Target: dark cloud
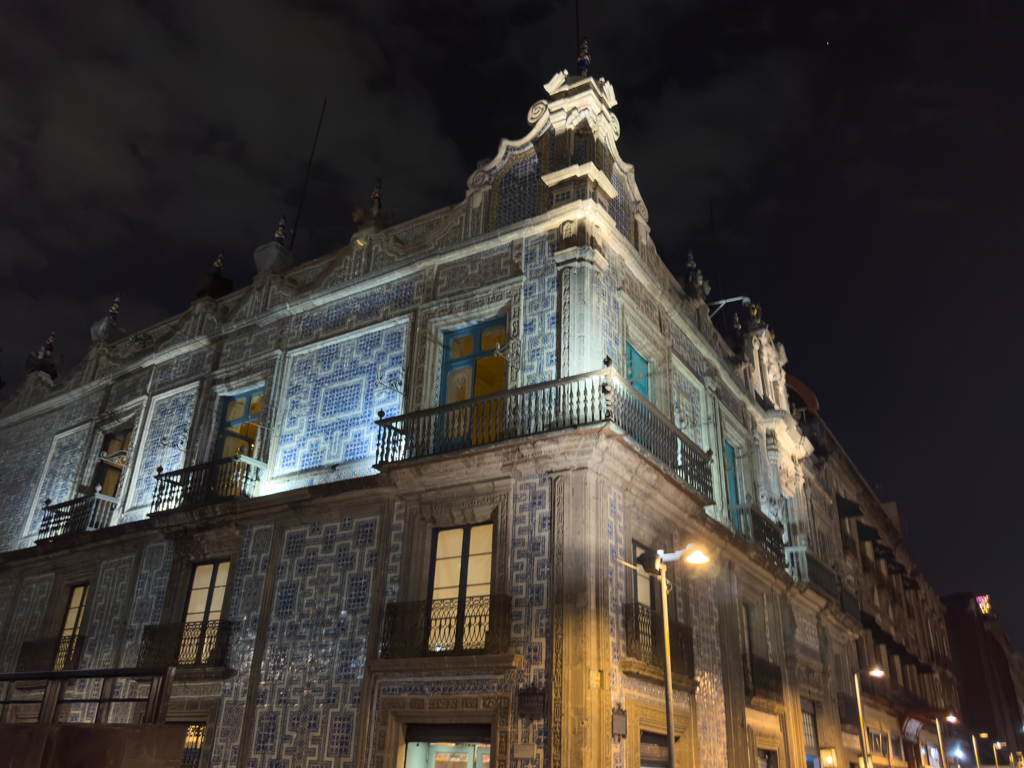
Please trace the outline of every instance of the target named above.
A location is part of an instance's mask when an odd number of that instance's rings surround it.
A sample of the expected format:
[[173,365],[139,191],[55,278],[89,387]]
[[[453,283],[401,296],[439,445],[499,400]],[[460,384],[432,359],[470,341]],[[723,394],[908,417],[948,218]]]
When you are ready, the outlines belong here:
[[[1022,460],[1014,429],[1024,416],[1017,393],[1024,228],[1024,54],[1017,41],[1024,13],[1018,4],[944,0],[904,4],[755,0],[614,3],[582,1],[580,30],[589,38],[594,72],[616,86],[623,158],[634,164],[659,249],[672,266],[692,247],[718,295],[752,294],[787,347],[793,371],[818,391],[830,423],[884,499],[896,498],[909,526],[911,548],[939,590],[991,591],[1019,641],[1024,642],[1024,600],[1012,587],[1013,543],[1022,533],[1012,481]],[[283,212],[293,218],[322,99],[329,102],[296,246],[301,261],[349,241],[352,206],[365,204],[375,177],[384,178],[385,206],[401,220],[460,200],[475,161],[493,155],[501,138],[524,135],[526,113],[553,72],[574,66],[575,3],[531,0],[341,3],[258,0],[161,4],[121,1],[18,0],[5,6],[0,41],[0,365],[9,395],[20,381],[22,361],[56,327],[66,372],[88,347],[88,327],[121,291],[123,324],[134,331],[187,306],[199,278],[221,249],[237,285],[251,277],[253,249],[268,239]]]

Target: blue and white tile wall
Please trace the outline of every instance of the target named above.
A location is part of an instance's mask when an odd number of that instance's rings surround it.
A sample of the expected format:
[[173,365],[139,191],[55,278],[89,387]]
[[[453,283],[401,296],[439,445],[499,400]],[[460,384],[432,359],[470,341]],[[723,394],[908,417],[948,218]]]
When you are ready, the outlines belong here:
[[399,594],[401,561],[404,547],[407,513],[404,502],[398,501],[396,504],[388,539],[387,560],[385,571],[385,582],[384,601],[388,603],[395,602]]
[[89,427],[82,427],[71,432],[55,437],[43,474],[34,508],[30,510],[29,521],[24,534],[28,539],[26,546],[34,539],[42,519],[46,499],[50,499],[55,505],[74,498],[78,477],[78,469],[85,452],[85,447],[90,434]]
[[366,662],[373,578],[378,556],[379,518],[370,516],[295,527],[284,532],[280,563],[278,567],[273,612],[268,625],[250,762],[251,768],[295,768],[314,764],[323,768],[351,767],[355,754],[362,679]]
[[148,515],[156,482],[155,477],[158,466],[162,466],[165,473],[182,469],[185,455],[177,446],[181,437],[186,437],[191,424],[196,400],[197,388],[191,388],[153,398],[142,444],[139,448],[140,454],[134,470],[134,486],[121,523],[144,518]]
[[717,608],[715,593],[715,577],[705,574],[689,578],[691,620],[693,635],[695,678],[698,684],[696,695],[697,714],[696,719],[699,759],[700,768],[727,768],[726,735],[726,719]]
[[676,425],[700,447],[705,448],[703,440],[702,409],[701,388],[673,366],[672,375],[672,385],[673,415]]
[[292,355],[287,362],[278,445],[273,471],[275,477],[328,466],[363,461],[353,475],[371,474],[377,434],[377,412],[382,409],[388,417],[400,413],[401,397],[397,391],[378,382],[394,382],[403,377],[407,354],[408,322],[346,338]]
[[541,214],[542,196],[547,194],[547,189],[542,189],[540,163],[540,159],[533,144],[527,144],[521,147],[508,149],[503,164],[494,174],[491,194],[490,229],[497,229]]
[[[516,688],[531,686],[545,687],[549,674],[547,652],[550,629],[550,556],[551,526],[550,479],[546,475],[519,479],[514,486],[513,499],[510,561],[511,637],[513,650],[525,658],[525,667],[516,674]],[[512,759],[512,765],[521,768],[540,768],[541,756],[547,751],[548,733],[545,721],[530,721],[513,716],[511,735],[512,744],[532,744],[538,747],[538,759]]]
[[557,374],[557,357],[556,342],[558,307],[558,281],[556,265],[552,256],[553,248],[553,236],[543,235],[527,240],[524,251],[523,264],[525,279],[523,294],[522,369],[521,375],[524,386],[554,379]]
[[17,593],[13,608],[6,623],[6,636],[0,636],[3,640],[0,650],[0,672],[14,672],[23,641],[37,639],[44,611],[47,607],[54,579],[53,573],[25,579]]
[[136,664],[144,626],[160,624],[164,598],[173,559],[173,543],[168,540],[148,545],[143,553],[135,589],[133,603],[127,627],[121,665],[123,667],[132,667]]
[[223,684],[221,700],[210,763],[210,768],[226,768],[237,765],[247,693],[265,580],[269,564],[274,527],[272,523],[262,523],[247,527],[244,532],[236,566],[229,613],[232,629],[230,666],[237,674]]
[[[102,562],[97,578],[90,586],[87,599],[89,622],[85,629],[86,643],[82,653],[80,665],[82,669],[108,669],[114,666],[117,650],[120,627],[125,618],[134,554]],[[94,722],[97,704],[69,704],[58,716],[61,722]],[[100,679],[80,679],[65,689],[65,698],[98,698],[102,684]]]

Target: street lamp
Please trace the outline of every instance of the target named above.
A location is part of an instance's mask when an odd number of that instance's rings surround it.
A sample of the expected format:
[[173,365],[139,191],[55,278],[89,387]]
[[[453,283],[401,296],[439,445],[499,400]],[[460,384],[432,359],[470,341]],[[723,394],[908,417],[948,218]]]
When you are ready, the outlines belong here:
[[1002,747],[1006,745],[1006,744],[1002,742],[997,741],[993,743],[993,752],[995,764],[996,768],[999,766],[997,753],[997,749]]
[[861,671],[867,671],[870,676],[877,678],[881,678],[885,675],[884,671],[881,667],[877,665],[869,670],[859,670],[854,673],[855,690],[858,709],[860,738],[862,752],[864,763],[864,768],[872,768],[873,764],[871,761],[864,719],[859,675]]
[[[664,641],[664,660],[666,711],[666,724],[669,768],[676,768],[675,749],[672,680],[667,593],[666,563],[682,559],[686,563],[693,565],[702,565],[709,562],[710,558],[698,544],[690,543],[684,549],[669,553],[663,550],[647,551],[637,557],[637,563],[649,574],[656,577],[660,583]],[[628,567],[635,567],[625,562]]]

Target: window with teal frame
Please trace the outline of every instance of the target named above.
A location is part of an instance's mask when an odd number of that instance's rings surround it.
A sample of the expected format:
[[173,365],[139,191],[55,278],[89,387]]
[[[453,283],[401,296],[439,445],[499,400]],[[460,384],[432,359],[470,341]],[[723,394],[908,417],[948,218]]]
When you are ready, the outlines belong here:
[[224,398],[217,435],[215,450],[215,458],[232,458],[240,455],[253,456],[263,403],[264,388],[262,387]]
[[737,462],[737,455],[735,447],[726,439],[724,448],[725,452],[726,472],[728,503],[729,506],[734,506],[739,504],[739,484]]
[[505,359],[495,354],[497,346],[506,344],[506,317],[502,315],[469,327],[445,333],[441,381],[440,403],[444,405],[502,391],[505,387]]
[[627,354],[626,361],[626,379],[639,393],[653,403],[649,383],[650,374],[648,360],[641,356],[633,346],[627,342],[626,347]]

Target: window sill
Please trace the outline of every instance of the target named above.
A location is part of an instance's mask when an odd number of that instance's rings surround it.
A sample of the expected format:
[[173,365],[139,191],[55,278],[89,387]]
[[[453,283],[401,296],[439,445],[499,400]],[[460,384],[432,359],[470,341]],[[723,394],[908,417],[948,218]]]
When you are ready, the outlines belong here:
[[[620,669],[623,674],[657,684],[664,685],[664,672],[662,668],[644,663],[635,659],[627,658],[622,658],[620,662]],[[672,679],[673,690],[685,690],[692,693],[698,688],[695,680],[673,672]]]
[[458,655],[389,659],[378,659],[369,661],[367,665],[372,673],[470,671],[502,671],[511,669],[520,670],[525,667],[525,657],[515,653],[500,654]]

